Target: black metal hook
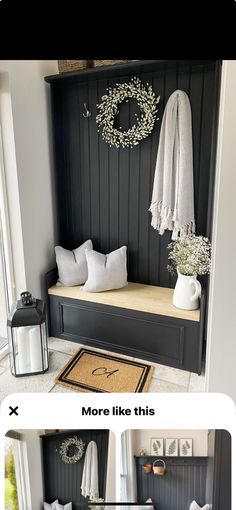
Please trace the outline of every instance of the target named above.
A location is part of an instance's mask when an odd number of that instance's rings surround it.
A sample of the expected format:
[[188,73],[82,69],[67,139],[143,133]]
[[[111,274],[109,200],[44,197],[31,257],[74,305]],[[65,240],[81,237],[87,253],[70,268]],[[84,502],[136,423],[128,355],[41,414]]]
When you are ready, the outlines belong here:
[[87,118],[91,117],[91,114],[88,109],[86,103],[84,103],[85,114],[84,112],[83,115],[86,119]]

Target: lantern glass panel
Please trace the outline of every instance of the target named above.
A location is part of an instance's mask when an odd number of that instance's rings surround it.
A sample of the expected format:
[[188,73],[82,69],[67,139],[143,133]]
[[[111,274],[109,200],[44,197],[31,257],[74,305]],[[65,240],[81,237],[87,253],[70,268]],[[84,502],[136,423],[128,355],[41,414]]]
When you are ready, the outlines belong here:
[[13,359],[11,365],[13,369],[13,374],[17,375],[30,374],[42,372],[48,368],[47,341],[45,324],[40,325],[28,326],[12,327],[12,350],[11,354]]

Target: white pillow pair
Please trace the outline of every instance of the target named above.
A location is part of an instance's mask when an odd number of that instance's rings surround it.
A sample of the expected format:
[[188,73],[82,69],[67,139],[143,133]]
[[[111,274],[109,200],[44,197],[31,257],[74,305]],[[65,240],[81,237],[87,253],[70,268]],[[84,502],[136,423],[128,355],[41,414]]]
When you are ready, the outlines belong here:
[[59,500],[57,499],[51,504],[47,504],[49,503],[44,502],[44,510],[72,510],[72,502],[68,503],[65,505],[63,505],[59,504]]
[[189,510],[210,510],[210,506],[211,505],[207,504],[202,507],[199,506],[196,502],[197,501],[193,501],[190,506]]
[[92,240],[88,240],[75,250],[71,251],[65,249],[59,246],[55,247],[56,259],[59,276],[59,285],[71,286],[80,285],[85,283],[82,290],[89,292],[98,292],[121,288],[127,285],[127,265],[126,261],[127,255],[127,247],[124,246],[106,255],[100,253],[93,250]]

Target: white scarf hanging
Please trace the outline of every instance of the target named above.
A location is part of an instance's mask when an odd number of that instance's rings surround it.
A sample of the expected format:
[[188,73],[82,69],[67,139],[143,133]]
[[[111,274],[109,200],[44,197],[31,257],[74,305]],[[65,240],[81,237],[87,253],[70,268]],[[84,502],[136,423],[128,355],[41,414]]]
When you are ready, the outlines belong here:
[[152,199],[149,211],[151,211],[152,215],[151,225],[162,235],[166,229],[173,231],[172,236],[172,240],[176,240],[180,234],[181,237],[195,232],[194,205],[193,170],[192,137],[191,109],[188,96],[184,91],[176,90],[169,98],[164,111],[160,134],[160,138],[155,171]]
[[81,488],[81,493],[86,499],[87,495],[91,501],[95,500],[99,498],[98,481],[98,465],[97,446],[94,441],[90,441],[88,445],[86,450],[83,470]]

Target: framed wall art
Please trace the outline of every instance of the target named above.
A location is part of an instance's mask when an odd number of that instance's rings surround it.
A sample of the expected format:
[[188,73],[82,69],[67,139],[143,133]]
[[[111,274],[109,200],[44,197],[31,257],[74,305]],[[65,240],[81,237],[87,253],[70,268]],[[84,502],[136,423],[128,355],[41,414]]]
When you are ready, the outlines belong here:
[[193,454],[192,448],[193,440],[188,438],[186,439],[180,439],[179,442],[179,452],[180,456],[192,456]]
[[163,438],[151,438],[150,449],[150,455],[164,456],[164,443]]
[[176,438],[167,438],[165,442],[165,455],[168,456],[178,456],[178,439]]

